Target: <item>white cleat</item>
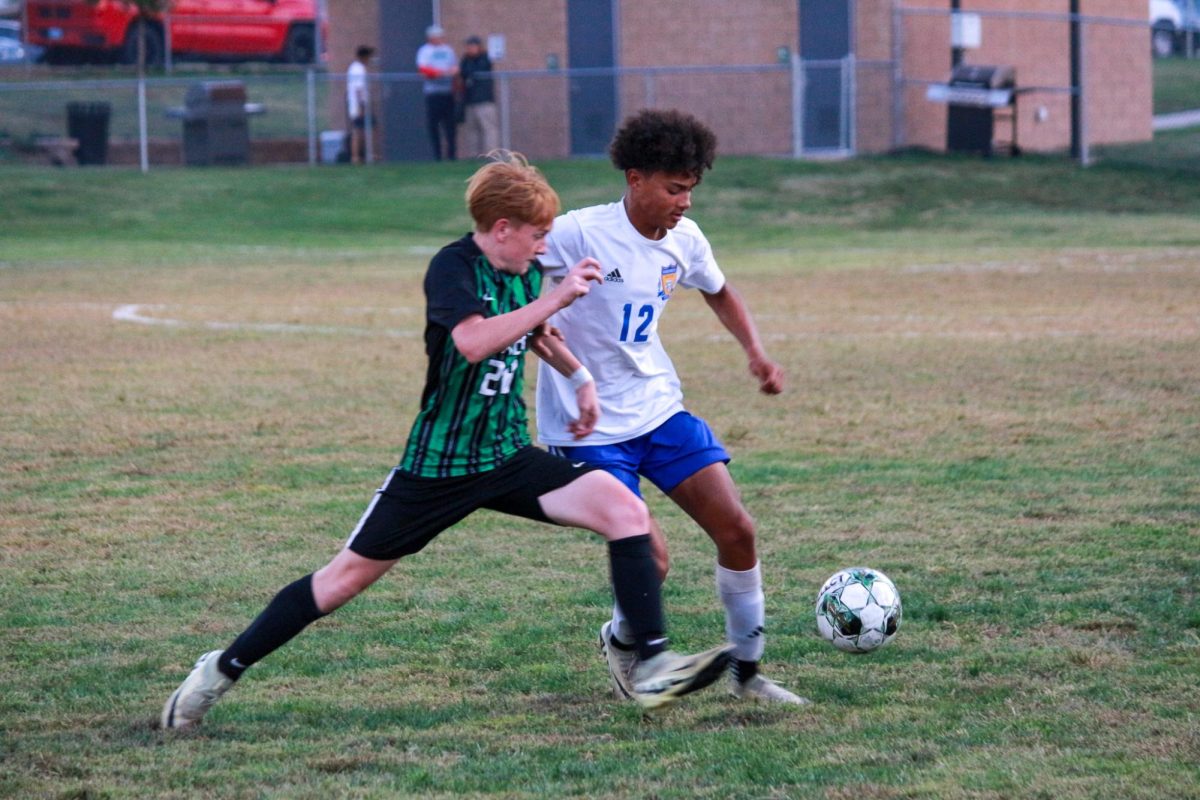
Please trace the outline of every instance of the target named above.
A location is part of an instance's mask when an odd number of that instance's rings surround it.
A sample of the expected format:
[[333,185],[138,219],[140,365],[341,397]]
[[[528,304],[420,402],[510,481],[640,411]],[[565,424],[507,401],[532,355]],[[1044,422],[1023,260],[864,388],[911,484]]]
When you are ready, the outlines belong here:
[[637,665],[632,676],[632,693],[635,700],[646,710],[653,710],[673,702],[680,697],[703,688],[716,681],[726,669],[733,649],[733,645],[725,644],[695,655],[685,655],[667,651],[660,652],[652,658]]
[[801,697],[786,689],[771,680],[757,674],[742,684],[733,678],[730,683],[730,694],[736,698],[761,702],[801,705],[806,705],[812,703],[809,699]]
[[234,682],[217,668],[218,660],[223,651],[217,650],[203,654],[196,662],[194,668],[185,680],[172,694],[164,706],[161,723],[163,730],[185,730],[199,724],[206,713]]
[[610,680],[614,695],[619,699],[633,699],[634,695],[632,677],[639,660],[635,649],[622,649],[612,644],[611,627],[611,620],[604,623],[600,631],[600,643],[601,651],[606,659]]

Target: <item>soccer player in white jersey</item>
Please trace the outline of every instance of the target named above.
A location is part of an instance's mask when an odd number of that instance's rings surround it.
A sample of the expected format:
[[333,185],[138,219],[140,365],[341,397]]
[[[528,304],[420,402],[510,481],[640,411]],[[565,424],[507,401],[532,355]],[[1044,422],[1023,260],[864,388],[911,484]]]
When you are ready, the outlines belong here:
[[[594,431],[582,441],[567,427],[577,414],[572,384],[552,369],[538,367],[537,410],[539,439],[559,455],[604,467],[640,495],[640,475],[648,478],[701,526],[717,546],[716,586],[726,613],[726,632],[733,649],[730,689],[735,697],[792,704],[809,702],[761,675],[758,666],[764,651],[764,597],[753,520],[742,503],[726,465],[730,457],[705,422],[685,411],[680,381],[658,335],[658,324],[674,291],[697,288],[717,317],[743,347],[751,373],[764,394],[779,394],[784,384],[781,368],[767,355],[746,304],[724,276],[702,231],[686,216],[695,188],[715,158],[716,138],[710,129],[689,114],[671,110],[644,110],[623,121],[610,146],[611,161],[625,175],[626,191],[619,201],[569,212],[555,220],[541,264],[551,284],[565,276],[570,265],[586,256],[600,261],[604,282],[550,319],[596,383],[601,413]],[[637,658],[624,610],[614,604],[612,620],[601,627],[600,638],[616,694],[629,698]],[[660,573],[665,578],[669,559],[661,530],[654,524],[652,538]]]

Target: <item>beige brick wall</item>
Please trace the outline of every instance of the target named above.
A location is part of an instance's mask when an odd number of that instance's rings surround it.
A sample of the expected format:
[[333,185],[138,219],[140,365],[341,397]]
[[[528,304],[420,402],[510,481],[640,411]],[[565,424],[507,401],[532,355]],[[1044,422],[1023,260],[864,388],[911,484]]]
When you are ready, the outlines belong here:
[[795,0],[652,0],[622,0],[619,5],[619,64],[627,66],[736,65],[775,63],[777,47],[784,46],[794,52],[797,39],[798,14]]
[[[861,63],[856,75],[856,145],[860,152],[886,152],[898,138],[902,145],[945,148],[947,107],[926,100],[923,81],[944,82],[951,69],[949,15],[901,14],[899,20],[904,76],[911,81],[898,104],[894,99],[893,52],[896,9],[949,9],[951,0],[856,0],[855,52]],[[617,0],[617,62],[619,66],[776,65],[778,47],[796,48],[799,24],[796,0]],[[790,75],[768,69],[748,75],[666,75],[619,80],[618,118],[646,105],[684,107],[715,128],[724,153],[788,154],[792,148]],[[1068,25],[1065,21],[1013,20],[983,17],[982,47],[966,52],[966,63],[1014,65],[1021,93],[1017,108],[1017,137],[1023,148],[1036,151],[1064,150],[1070,143],[1069,57]],[[1085,38],[1085,108],[1089,141],[1095,144],[1149,139],[1151,135],[1151,66],[1146,31],[1143,27],[1087,26]],[[524,0],[515,14],[511,0],[440,0],[441,21],[458,52],[466,35],[504,34],[508,53],[497,71],[544,70],[550,55],[568,68],[566,0]],[[563,157],[569,153],[568,81],[560,76],[514,78],[509,82],[507,110],[513,147],[534,158]],[[344,72],[358,43],[377,44],[379,3],[395,0],[329,0],[331,19],[329,50],[330,72]],[[1062,14],[1068,10],[1064,0],[962,0],[963,11],[1017,11]],[[1143,0],[1081,0],[1082,13],[1144,21]],[[336,95],[336,113],[341,118],[340,94]]]
[[[1022,88],[1017,104],[1017,138],[1023,149],[1035,151],[1067,150],[1071,139],[1070,96],[1064,90],[1070,86],[1069,25],[1067,21],[982,17],[982,46],[965,52],[966,64],[1001,64],[1015,66],[1017,86]],[[1085,115],[1089,143],[1098,144],[1143,140],[1151,138],[1151,67],[1146,28],[1142,26],[1085,25],[1084,46]],[[941,81],[949,75],[949,18],[914,15],[904,17],[905,75],[911,79]],[[946,109],[926,100],[924,89],[909,88],[905,93],[904,120],[907,144],[938,149],[944,148]],[[1012,11],[1064,14],[1068,9],[1061,0],[963,0],[963,12]],[[1144,21],[1145,11],[1141,0],[1081,0],[1081,14]],[[938,7],[927,0],[905,0],[906,7]],[[997,131],[997,138],[1008,138],[1008,132]]]
[[[498,73],[526,70],[545,70],[548,56],[555,55],[562,66],[567,65],[566,40],[566,6],[564,0],[521,0],[519,13],[514,13],[512,0],[441,0],[441,18],[450,42],[460,54],[463,40],[470,35],[478,35],[486,41],[489,35],[498,34],[505,36],[506,58],[493,66]],[[569,153],[569,120],[567,116],[567,82],[561,78],[518,78],[507,83],[508,101],[505,109],[509,120],[511,148],[535,159],[562,157]],[[502,86],[497,83],[497,96],[501,100]]]

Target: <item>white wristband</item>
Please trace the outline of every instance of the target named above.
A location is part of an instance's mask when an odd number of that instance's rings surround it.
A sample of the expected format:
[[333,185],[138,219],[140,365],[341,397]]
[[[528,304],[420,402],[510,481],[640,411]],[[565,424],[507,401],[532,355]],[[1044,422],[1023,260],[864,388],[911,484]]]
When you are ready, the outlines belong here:
[[568,377],[572,389],[577,390],[595,379],[587,368],[581,365],[577,370]]

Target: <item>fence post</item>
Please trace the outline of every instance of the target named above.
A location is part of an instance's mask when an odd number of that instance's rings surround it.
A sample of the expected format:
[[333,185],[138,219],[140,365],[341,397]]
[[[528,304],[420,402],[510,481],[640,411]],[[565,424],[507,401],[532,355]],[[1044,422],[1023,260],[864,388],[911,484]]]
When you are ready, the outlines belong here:
[[903,18],[899,3],[893,7],[891,53],[893,69],[891,123],[892,150],[898,150],[905,145],[904,107],[905,91],[903,33]]
[[139,139],[139,157],[140,169],[142,173],[147,173],[149,168],[148,151],[148,130],[145,77],[139,75],[137,88]]
[[[367,102],[363,109],[364,123],[364,132],[363,137],[364,151],[363,156],[365,164],[372,164],[375,160],[374,146],[375,132],[375,118],[372,103]],[[373,84],[374,92],[368,91],[367,96],[369,101],[373,94],[382,95],[383,86],[381,81],[375,80],[374,76],[368,76],[369,85]]]
[[792,121],[793,130],[792,141],[792,151],[793,158],[799,159],[803,157],[804,141],[803,136],[805,83],[804,64],[798,53],[793,52],[791,57]]
[[1079,78],[1078,82],[1079,100],[1079,127],[1080,131],[1079,154],[1080,164],[1085,167],[1092,163],[1090,152],[1088,121],[1087,85],[1086,30],[1081,20],[1079,28]]
[[315,96],[315,70],[310,66],[306,71],[306,95],[307,117],[308,151],[309,166],[317,165],[317,142]]
[[500,94],[501,147],[505,149],[511,149],[510,106],[510,88],[508,76],[502,72],[498,74]]
[[164,41],[164,72],[169,75],[173,73],[173,58],[172,54],[173,40],[172,32],[173,28],[172,21],[172,16],[168,6],[163,15]]
[[853,155],[855,148],[855,135],[856,121],[853,117],[856,105],[856,78],[855,59],[852,54],[844,57],[841,62],[842,104],[842,116],[840,137],[842,149]]

